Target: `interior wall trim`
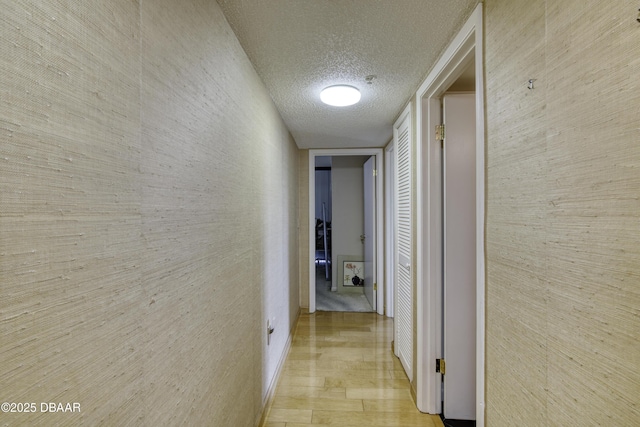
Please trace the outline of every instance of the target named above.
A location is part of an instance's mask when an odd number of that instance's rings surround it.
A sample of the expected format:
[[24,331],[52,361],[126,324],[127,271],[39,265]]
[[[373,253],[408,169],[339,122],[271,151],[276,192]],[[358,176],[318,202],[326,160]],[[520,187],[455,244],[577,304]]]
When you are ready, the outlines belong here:
[[470,17],[437,62],[416,93],[417,170],[417,278],[418,282],[417,293],[417,404],[420,411],[434,414],[441,413],[442,400],[440,383],[441,377],[433,368],[433,362],[441,353],[442,310],[438,302],[442,300],[442,296],[439,275],[443,274],[438,266],[437,241],[437,228],[442,220],[436,213],[437,209],[431,205],[432,201],[430,190],[434,184],[432,180],[430,148],[435,146],[435,135],[431,131],[440,119],[440,97],[471,62],[475,60],[476,100],[476,340],[476,426],[484,427],[485,419],[485,199],[485,139],[483,25],[483,3],[479,3]]

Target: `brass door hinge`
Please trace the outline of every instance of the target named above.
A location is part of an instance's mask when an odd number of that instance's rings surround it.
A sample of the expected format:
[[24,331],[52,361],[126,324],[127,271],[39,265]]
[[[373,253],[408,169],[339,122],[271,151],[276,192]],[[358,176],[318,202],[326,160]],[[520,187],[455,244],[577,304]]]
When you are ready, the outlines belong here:
[[373,286],[373,290],[376,291],[377,291],[377,283],[374,283]]
[[445,360],[443,359],[436,359],[436,373],[440,373],[443,375],[445,375],[446,371],[446,367]]
[[378,173],[377,169],[373,169],[373,175],[375,178],[378,174]]
[[438,125],[435,127],[436,133],[436,140],[440,141],[444,141],[445,137],[445,126],[443,123],[442,125]]

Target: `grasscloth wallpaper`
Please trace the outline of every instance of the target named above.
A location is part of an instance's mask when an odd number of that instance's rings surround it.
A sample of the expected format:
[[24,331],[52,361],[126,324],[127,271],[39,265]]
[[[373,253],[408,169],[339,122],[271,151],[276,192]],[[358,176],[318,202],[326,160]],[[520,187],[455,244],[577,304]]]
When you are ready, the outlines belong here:
[[[146,1],[119,0],[107,2],[0,0],[0,402],[37,402],[38,414],[0,414],[1,425],[172,425],[255,426],[299,307],[297,214],[298,210],[298,149],[214,0]],[[78,402],[81,413],[40,413],[40,402]],[[276,327],[269,346],[266,341],[266,319]]]
[[[487,148],[487,319],[486,416],[488,426],[635,426],[640,418],[640,142],[640,62],[637,57],[640,32],[636,6],[627,1],[485,1]],[[533,90],[526,89],[529,78],[537,79]]]

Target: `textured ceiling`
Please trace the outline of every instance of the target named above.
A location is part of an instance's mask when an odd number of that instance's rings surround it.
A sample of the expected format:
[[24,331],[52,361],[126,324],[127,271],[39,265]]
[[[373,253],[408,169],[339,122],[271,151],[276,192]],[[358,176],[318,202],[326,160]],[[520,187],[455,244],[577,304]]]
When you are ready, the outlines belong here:
[[[382,147],[391,139],[393,122],[446,46],[473,10],[478,0],[218,0],[228,21],[271,95],[284,120],[300,148],[331,148]],[[319,98],[320,91],[327,86],[341,83],[353,85],[361,90],[361,103],[348,107],[332,107],[322,104]],[[364,79],[369,75],[376,75],[370,86]]]

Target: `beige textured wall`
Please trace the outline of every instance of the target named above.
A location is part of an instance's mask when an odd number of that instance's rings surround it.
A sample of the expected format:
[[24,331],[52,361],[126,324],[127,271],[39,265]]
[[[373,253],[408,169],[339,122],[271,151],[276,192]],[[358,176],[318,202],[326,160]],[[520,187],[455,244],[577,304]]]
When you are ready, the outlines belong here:
[[[637,7],[624,0],[601,1],[489,0],[485,1],[487,142],[487,320],[486,415],[488,426],[537,425],[561,426],[576,425],[635,426],[640,418],[640,143],[640,62],[637,58],[640,24],[636,23]],[[529,78],[537,78],[534,91],[525,87]]]
[[[299,307],[298,214],[298,150],[215,2],[201,0],[173,1],[52,2],[0,0],[0,362],[0,402],[37,402],[70,402],[81,403],[80,414],[0,414],[1,425],[175,425],[252,426],[256,423]],[[266,341],[266,319],[274,321],[275,331],[270,346]]]

